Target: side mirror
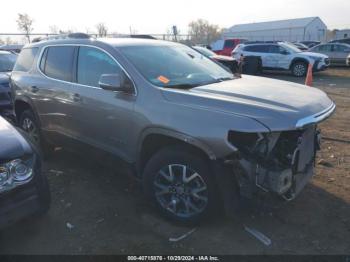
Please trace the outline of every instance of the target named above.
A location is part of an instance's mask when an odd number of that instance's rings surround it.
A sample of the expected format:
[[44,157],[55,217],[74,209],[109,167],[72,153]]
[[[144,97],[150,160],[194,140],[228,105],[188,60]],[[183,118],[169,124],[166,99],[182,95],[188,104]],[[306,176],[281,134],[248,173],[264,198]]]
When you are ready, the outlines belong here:
[[289,55],[290,53],[286,50],[284,50],[280,52],[281,54],[285,55]]
[[99,80],[99,85],[102,89],[112,91],[128,91],[130,90],[126,83],[125,77],[119,74],[102,74]]

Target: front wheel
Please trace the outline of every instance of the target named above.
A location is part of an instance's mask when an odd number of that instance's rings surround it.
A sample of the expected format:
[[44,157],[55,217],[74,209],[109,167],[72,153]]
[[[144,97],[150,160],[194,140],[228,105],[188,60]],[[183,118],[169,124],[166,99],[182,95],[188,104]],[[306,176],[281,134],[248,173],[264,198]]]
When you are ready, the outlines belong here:
[[161,150],[150,159],[145,168],[143,175],[143,184],[145,192],[157,207],[162,214],[175,221],[190,224],[198,222],[210,214],[215,208],[217,200],[216,186],[211,176],[209,167],[204,159],[194,153],[187,151],[186,148],[176,147],[170,147]]
[[307,63],[303,62],[297,62],[293,64],[292,69],[292,74],[297,77],[302,77],[306,75],[307,71]]

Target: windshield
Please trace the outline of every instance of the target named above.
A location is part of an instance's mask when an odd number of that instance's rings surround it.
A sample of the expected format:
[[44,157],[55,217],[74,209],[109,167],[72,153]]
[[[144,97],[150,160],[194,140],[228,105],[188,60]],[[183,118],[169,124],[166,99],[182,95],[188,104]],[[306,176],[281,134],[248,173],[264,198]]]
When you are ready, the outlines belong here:
[[13,68],[17,58],[17,55],[10,53],[6,54],[8,53],[2,54],[0,52],[0,72],[5,72],[12,71]]
[[280,43],[280,45],[284,47],[288,51],[292,53],[300,53],[301,51],[298,47],[290,43]]
[[193,49],[183,45],[166,45],[162,46],[133,46],[121,47],[120,50],[148,81],[157,86],[163,87],[188,88],[217,82],[226,80],[233,79],[233,75],[217,64],[194,50]]
[[202,54],[208,57],[215,56],[216,54],[212,51],[206,48],[197,46],[193,46],[193,48]]

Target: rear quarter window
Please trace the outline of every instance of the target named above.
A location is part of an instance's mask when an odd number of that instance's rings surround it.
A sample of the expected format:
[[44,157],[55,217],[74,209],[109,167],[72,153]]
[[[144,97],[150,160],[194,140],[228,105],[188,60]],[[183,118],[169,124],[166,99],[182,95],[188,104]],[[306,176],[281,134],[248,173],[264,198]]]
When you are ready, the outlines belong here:
[[36,55],[38,51],[38,48],[24,48],[20,53],[15,65],[13,71],[18,71],[27,72],[32,68],[34,61]]

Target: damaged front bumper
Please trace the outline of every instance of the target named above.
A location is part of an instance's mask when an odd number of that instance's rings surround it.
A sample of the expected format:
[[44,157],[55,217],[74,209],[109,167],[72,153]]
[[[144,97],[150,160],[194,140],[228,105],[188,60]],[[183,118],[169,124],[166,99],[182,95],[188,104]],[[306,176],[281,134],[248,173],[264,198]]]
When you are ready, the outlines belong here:
[[303,129],[265,134],[251,134],[232,132],[229,135],[229,141],[239,149],[239,154],[224,162],[232,165],[232,172],[236,177],[240,195],[249,198],[259,195],[261,192],[270,193],[277,195],[288,201],[293,199],[298,195],[313,176],[316,151],[320,148],[320,133],[315,125],[309,125]]

